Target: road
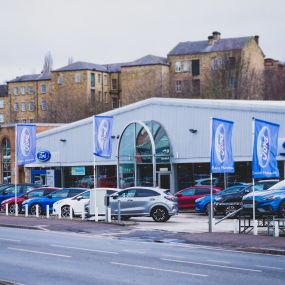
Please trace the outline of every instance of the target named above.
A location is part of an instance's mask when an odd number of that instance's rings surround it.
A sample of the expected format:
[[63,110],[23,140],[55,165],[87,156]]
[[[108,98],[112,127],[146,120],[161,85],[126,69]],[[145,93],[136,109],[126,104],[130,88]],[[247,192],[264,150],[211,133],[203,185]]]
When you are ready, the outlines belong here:
[[141,242],[128,239],[123,240],[103,237],[70,233],[4,228],[0,228],[0,279],[27,285],[45,284],[68,285],[72,284],[113,285],[128,284],[132,285],[141,284],[180,284],[220,284],[273,284],[284,284],[285,276],[285,257],[260,254],[247,253],[202,246],[181,244]]

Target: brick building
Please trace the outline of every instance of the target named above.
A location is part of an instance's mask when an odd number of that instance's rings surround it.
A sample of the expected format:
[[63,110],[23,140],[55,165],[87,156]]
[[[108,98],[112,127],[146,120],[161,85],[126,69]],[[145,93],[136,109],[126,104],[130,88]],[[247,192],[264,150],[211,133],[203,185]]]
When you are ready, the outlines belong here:
[[8,104],[8,90],[7,85],[0,85],[0,124],[3,124],[7,118],[8,114],[8,109],[9,111]]

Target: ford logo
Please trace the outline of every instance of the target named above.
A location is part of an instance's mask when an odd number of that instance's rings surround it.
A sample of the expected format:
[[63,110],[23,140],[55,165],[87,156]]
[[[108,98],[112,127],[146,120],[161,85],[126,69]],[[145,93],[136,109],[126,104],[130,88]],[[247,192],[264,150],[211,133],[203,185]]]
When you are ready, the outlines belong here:
[[23,155],[23,156],[27,157],[29,154],[31,150],[32,140],[30,132],[28,128],[26,127],[24,128],[23,129],[20,138],[20,145],[21,151]]
[[108,139],[108,133],[110,126],[108,121],[103,119],[100,123],[100,124],[98,128],[98,143],[102,151],[105,151],[107,149]]
[[43,151],[39,151],[37,154],[37,159],[42,162],[46,162],[46,161],[50,160],[51,156],[51,155],[50,151],[46,150],[41,150]]
[[215,149],[216,155],[218,159],[221,163],[225,161],[226,154],[225,145],[225,129],[224,124],[220,124],[217,128],[216,130],[215,137]]
[[260,166],[260,167],[264,168],[268,165],[270,158],[270,133],[268,127],[264,126],[260,131],[258,135],[257,142],[257,150],[258,162]]

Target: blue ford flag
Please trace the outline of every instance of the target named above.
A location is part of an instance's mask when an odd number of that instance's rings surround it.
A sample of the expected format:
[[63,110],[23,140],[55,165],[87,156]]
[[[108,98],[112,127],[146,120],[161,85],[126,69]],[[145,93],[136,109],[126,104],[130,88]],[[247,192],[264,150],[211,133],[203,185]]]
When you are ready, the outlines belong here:
[[110,158],[112,154],[112,143],[111,139],[112,131],[113,120],[113,116],[94,116],[93,120],[94,134],[94,149],[95,147],[94,155],[106,158]]
[[252,170],[252,174],[254,178],[266,178],[279,177],[279,171],[277,165],[276,154],[277,156],[278,137],[279,125],[274,123],[269,122],[257,119],[254,119],[254,144],[253,149]]
[[212,118],[212,131],[211,154],[211,160],[210,164],[211,169],[211,173],[234,173],[234,162],[233,158],[231,141],[232,135],[233,122],[215,118]]
[[37,161],[36,160],[36,125],[26,124],[17,124],[16,127],[16,131],[17,135],[16,140],[16,149],[17,161],[17,165],[23,165]]

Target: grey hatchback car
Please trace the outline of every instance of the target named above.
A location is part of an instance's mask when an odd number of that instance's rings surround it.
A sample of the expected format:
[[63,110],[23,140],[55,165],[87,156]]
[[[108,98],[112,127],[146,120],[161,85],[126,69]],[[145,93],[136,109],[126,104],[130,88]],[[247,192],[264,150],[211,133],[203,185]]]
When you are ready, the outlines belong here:
[[166,222],[172,216],[178,213],[178,205],[177,198],[169,192],[169,190],[151,187],[130,187],[113,194],[110,197],[110,204],[112,216],[116,217],[118,214],[118,201],[120,201],[120,210],[122,219],[126,220],[132,217],[144,216],[148,216],[152,217],[154,221],[159,222]]

